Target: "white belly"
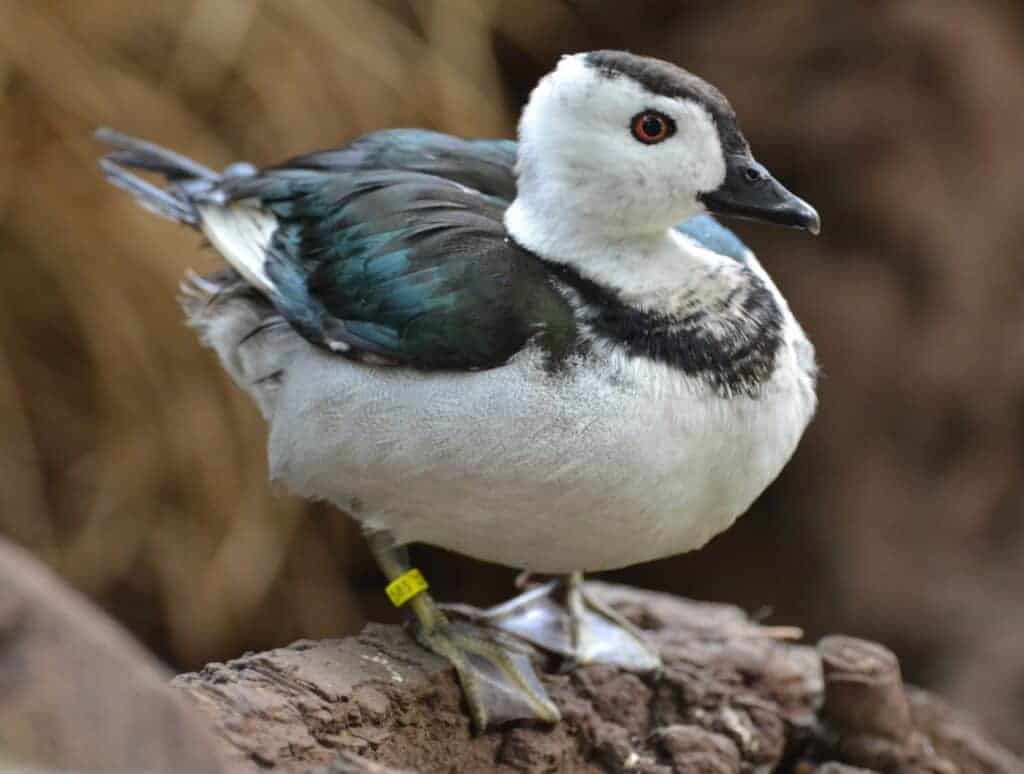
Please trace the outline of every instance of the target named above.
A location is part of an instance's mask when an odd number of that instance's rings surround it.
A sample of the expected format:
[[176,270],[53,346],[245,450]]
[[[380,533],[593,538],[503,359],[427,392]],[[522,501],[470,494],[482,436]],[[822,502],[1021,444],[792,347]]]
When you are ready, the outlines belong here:
[[535,353],[525,353],[503,368],[483,372],[434,374],[356,365],[305,347],[290,365],[276,400],[270,443],[271,473],[303,496],[326,499],[351,512],[369,526],[388,528],[400,542],[428,542],[487,561],[548,573],[615,568],[695,549],[729,526],[778,474],[793,452],[814,410],[813,380],[800,366],[791,345],[780,350],[777,372],[760,397],[723,399],[664,366],[643,362],[611,362],[600,370],[578,367],[560,375],[545,374]]

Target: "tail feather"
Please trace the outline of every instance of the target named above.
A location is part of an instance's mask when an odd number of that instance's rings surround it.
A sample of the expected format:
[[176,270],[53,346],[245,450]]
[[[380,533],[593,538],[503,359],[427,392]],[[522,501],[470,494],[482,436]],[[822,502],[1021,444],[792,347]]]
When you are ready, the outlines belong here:
[[[108,128],[100,128],[95,133],[96,139],[115,149],[98,163],[108,182],[131,194],[144,208],[174,221],[194,226],[199,226],[200,216],[195,204],[222,179],[218,173],[184,156],[162,147]],[[129,169],[134,169],[157,173],[165,177],[170,185],[162,187],[144,180]]]
[[[277,225],[275,217],[258,207],[227,202],[221,185],[224,181],[254,175],[255,168],[247,164],[235,164],[220,174],[184,156],[149,142],[102,127],[94,133],[97,139],[115,149],[100,161],[100,168],[110,183],[129,192],[141,206],[157,214],[194,227],[201,231],[209,241],[251,285],[271,297],[276,296],[274,285],[265,272],[266,251]],[[149,182],[128,170],[140,170],[161,174],[168,182],[164,187]]]
[[197,226],[199,222],[199,215],[192,203],[187,197],[171,189],[163,189],[133,174],[109,158],[104,158],[99,161],[99,165],[106,179],[113,185],[130,193],[141,206],[154,213],[176,222]]
[[106,157],[114,162],[128,167],[148,170],[162,174],[171,182],[190,179],[219,180],[220,175],[214,171],[183,155],[141,139],[130,136],[109,128],[103,127],[97,129],[94,136],[99,141],[113,147],[117,151]]
[[[204,343],[216,351],[225,369],[239,385],[254,398],[267,420],[273,419],[281,378],[296,353],[309,345],[290,325],[279,310],[283,300],[264,270],[267,245],[277,224],[273,216],[254,206],[224,202],[218,189],[223,180],[252,175],[256,170],[248,164],[234,164],[221,175],[177,153],[109,129],[99,129],[95,137],[115,149],[98,163],[108,181],[131,194],[141,206],[155,213],[200,230],[233,268],[203,277],[189,271],[181,285],[180,300],[190,325],[198,331]],[[160,174],[168,180],[165,188],[132,174],[133,169]]]

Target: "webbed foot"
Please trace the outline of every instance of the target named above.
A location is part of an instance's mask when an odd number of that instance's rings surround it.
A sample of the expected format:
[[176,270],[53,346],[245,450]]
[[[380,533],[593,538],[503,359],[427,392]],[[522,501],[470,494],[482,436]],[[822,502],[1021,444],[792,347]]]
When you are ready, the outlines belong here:
[[660,658],[637,628],[586,590],[579,572],[561,579],[556,579],[531,589],[501,605],[484,610],[458,605],[446,606],[445,609],[467,617],[478,623],[516,636],[547,651],[563,656],[572,664],[602,663],[614,665],[636,672],[653,671],[661,667]]
[[553,723],[558,722],[561,716],[535,673],[528,654],[521,644],[503,642],[501,637],[487,632],[483,628],[466,621],[450,621],[442,615],[430,627],[421,621],[416,637],[426,648],[448,660],[455,667],[475,729],[479,732],[512,720],[533,719]]

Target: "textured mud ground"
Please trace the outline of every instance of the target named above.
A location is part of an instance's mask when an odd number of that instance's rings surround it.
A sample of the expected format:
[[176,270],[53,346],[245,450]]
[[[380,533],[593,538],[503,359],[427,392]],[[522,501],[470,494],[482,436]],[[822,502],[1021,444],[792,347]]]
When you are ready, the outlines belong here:
[[336,771],[366,772],[400,770],[437,771],[618,772],[842,772],[854,767],[877,772],[1003,773],[1024,772],[1024,763],[990,742],[930,695],[903,687],[896,658],[879,645],[844,637],[825,638],[816,648],[784,641],[790,630],[759,626],[735,607],[701,603],[594,583],[606,600],[647,631],[659,648],[666,666],[660,675],[639,676],[602,666],[583,667],[569,674],[546,673],[544,681],[565,718],[557,727],[521,725],[473,737],[451,671],[444,661],[420,650],[400,628],[372,625],[356,638],[300,643],[179,676],[173,683],[193,698],[211,720],[229,749],[230,765],[241,768],[304,771],[330,766]]
[[904,690],[895,656],[879,645],[843,637],[828,637],[814,648],[785,641],[794,631],[757,625],[735,607],[700,603],[614,586],[591,584],[599,594],[647,631],[665,660],[663,673],[641,677],[605,667],[580,668],[568,675],[549,670],[543,679],[565,717],[557,727],[520,725],[473,737],[447,662],[423,651],[397,626],[370,625],[358,638],[303,642],[176,677],[168,688],[166,672],[120,628],[31,557],[0,539],[0,768],[12,763],[72,770],[351,772],[555,772],[764,772],[840,774],[850,766],[890,774],[1010,774],[1024,771],[1024,764],[925,693]]

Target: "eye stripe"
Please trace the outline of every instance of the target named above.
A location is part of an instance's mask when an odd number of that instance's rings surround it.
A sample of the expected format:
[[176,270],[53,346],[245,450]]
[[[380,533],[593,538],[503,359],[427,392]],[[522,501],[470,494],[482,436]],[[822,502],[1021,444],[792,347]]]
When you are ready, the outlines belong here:
[[676,125],[674,120],[661,112],[652,110],[646,110],[635,115],[631,120],[631,130],[635,139],[644,144],[652,145],[659,143],[671,137],[676,131]]

